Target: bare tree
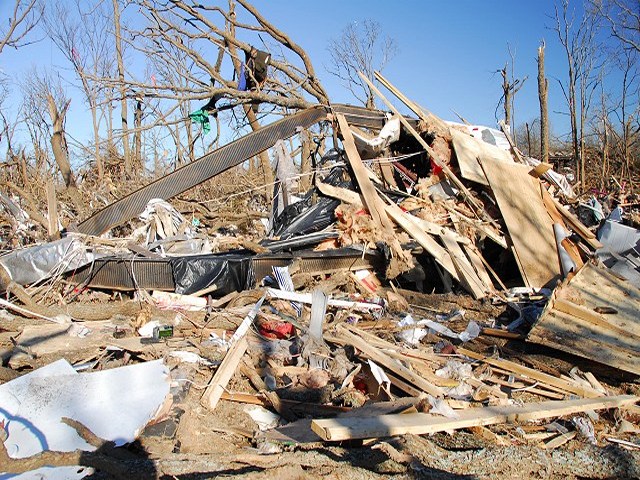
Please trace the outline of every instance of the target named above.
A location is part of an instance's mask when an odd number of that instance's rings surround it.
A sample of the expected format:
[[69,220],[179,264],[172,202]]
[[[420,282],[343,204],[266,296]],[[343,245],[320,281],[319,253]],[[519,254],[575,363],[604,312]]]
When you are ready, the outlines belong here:
[[595,37],[597,30],[597,17],[587,11],[580,19],[576,19],[574,10],[570,9],[569,0],[561,0],[560,8],[555,5],[555,24],[554,28],[565,53],[568,71],[566,83],[559,82],[568,105],[571,127],[571,142],[574,157],[577,161],[578,173],[578,180],[585,182],[584,133],[584,128],[591,97],[596,87],[591,73],[595,68],[597,49],[595,42]]
[[622,172],[621,176],[631,179],[632,167],[633,148],[638,145],[640,134],[640,123],[638,119],[640,114],[640,73],[637,66],[638,52],[632,49],[626,49],[617,57],[616,62],[621,74],[620,87],[620,98],[614,112],[620,124],[619,149],[622,160]]
[[540,160],[546,163],[549,159],[549,135],[548,112],[548,81],[545,75],[545,44],[543,40],[538,49],[538,55],[537,59],[538,67],[538,88],[540,108]]
[[127,90],[125,82],[122,39],[121,31],[120,12],[120,7],[117,0],[112,0],[113,6],[113,10],[115,47],[118,73],[118,82],[120,91],[121,111],[121,122],[123,146],[123,152],[125,164],[125,171],[128,176],[132,173],[131,156],[129,145],[129,138],[127,114]]
[[330,40],[328,48],[332,61],[331,65],[326,67],[327,71],[342,80],[344,86],[350,90],[354,97],[368,108],[374,108],[375,96],[368,86],[357,76],[360,71],[373,82],[375,70],[382,71],[389,62],[398,52],[398,48],[394,38],[382,35],[380,23],[366,18],[363,22],[354,22],[345,27],[339,37]]
[[515,97],[519,90],[522,88],[528,77],[526,76],[520,79],[515,78],[515,53],[509,45],[508,48],[508,52],[511,60],[505,64],[504,68],[498,71],[502,77],[502,96],[498,104],[498,109],[501,104],[504,109],[504,123],[510,127],[513,131],[515,128],[515,117],[514,113]]
[[103,2],[95,4],[76,0],[73,8],[69,9],[67,4],[59,2],[50,5],[43,18],[45,29],[49,37],[72,66],[80,82],[80,87],[90,108],[93,131],[93,150],[92,155],[96,165],[99,181],[103,181],[104,171],[102,156],[100,149],[101,145],[100,128],[101,119],[98,110],[102,97],[103,90],[101,84],[91,79],[89,75],[93,77],[109,74],[112,68],[110,15],[104,9]]
[[[53,78],[47,75],[39,75],[35,70],[22,86],[23,96],[26,102],[25,111],[27,120],[48,125],[51,148],[56,163],[67,187],[75,186],[75,180],[70,162],[65,130],[65,124],[66,114],[71,102],[65,93],[58,78]],[[48,118],[44,116],[43,112],[48,112]]]
[[631,49],[640,52],[640,0],[591,0],[591,5],[600,16],[604,19],[610,29],[612,36],[622,44],[625,49]]
[[35,27],[41,18],[43,6],[38,0],[15,0],[14,5],[8,20],[8,25],[4,28],[0,28],[0,54],[6,46],[16,48],[32,42],[26,42],[26,37]]

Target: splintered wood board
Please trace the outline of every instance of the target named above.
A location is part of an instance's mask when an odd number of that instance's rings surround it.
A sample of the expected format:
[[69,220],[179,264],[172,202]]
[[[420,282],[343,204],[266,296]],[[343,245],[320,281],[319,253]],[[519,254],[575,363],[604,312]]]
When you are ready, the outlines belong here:
[[619,407],[635,403],[640,398],[630,395],[617,396],[561,401],[550,401],[526,404],[522,406],[500,406],[477,408],[459,411],[457,418],[450,418],[423,413],[383,415],[364,418],[348,418],[316,419],[311,422],[312,430],[326,441],[340,441],[352,439],[372,438],[408,434],[421,435],[450,430],[503,423],[524,422],[573,414],[586,411]]
[[451,128],[452,142],[455,151],[462,177],[468,180],[485,185],[489,184],[480,164],[478,162],[478,157],[482,163],[487,159],[491,159],[508,164],[515,164],[515,163],[510,153],[496,146],[484,142],[454,128]]
[[490,285],[485,285],[474,270],[469,260],[465,255],[462,249],[448,231],[444,230],[440,237],[449,253],[458,272],[461,281],[466,290],[470,292],[475,299],[484,298],[490,289]]
[[[554,297],[528,335],[527,341],[544,345],[617,368],[621,370],[640,375],[640,295],[640,290],[629,283],[616,277],[604,267],[599,267],[587,262],[569,282],[557,288]],[[602,314],[595,311],[599,306],[614,309],[617,313]]]
[[494,159],[487,158],[483,161],[482,166],[498,204],[513,243],[521,272],[526,286],[539,288],[549,284],[560,277],[560,268],[552,222],[541,197],[539,180],[529,175],[530,167],[518,164],[509,165]]

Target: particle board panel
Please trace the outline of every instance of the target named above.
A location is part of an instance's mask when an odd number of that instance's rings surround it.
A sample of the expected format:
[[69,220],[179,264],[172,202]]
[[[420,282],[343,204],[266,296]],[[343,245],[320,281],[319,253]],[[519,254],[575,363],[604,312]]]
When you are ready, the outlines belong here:
[[552,221],[541,198],[539,180],[529,175],[530,167],[518,164],[509,165],[494,159],[486,158],[481,165],[496,199],[515,249],[525,284],[530,287],[542,287],[551,284],[560,277],[560,265],[558,257]]
[[455,151],[462,177],[468,180],[485,185],[489,184],[480,164],[478,162],[478,157],[482,162],[487,159],[491,159],[508,164],[513,164],[515,163],[510,153],[500,148],[477,139],[465,133],[451,128],[452,142]]

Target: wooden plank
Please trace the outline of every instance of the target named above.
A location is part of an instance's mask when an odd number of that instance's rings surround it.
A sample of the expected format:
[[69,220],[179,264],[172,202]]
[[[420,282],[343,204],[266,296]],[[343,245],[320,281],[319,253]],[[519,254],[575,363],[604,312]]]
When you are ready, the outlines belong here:
[[343,139],[343,142],[348,160],[354,172],[356,179],[361,191],[364,204],[376,224],[382,228],[392,229],[392,224],[384,213],[384,205],[382,201],[379,197],[367,173],[367,170],[362,161],[355,145],[352,133],[343,114],[336,114],[337,119]]
[[55,186],[52,180],[49,180],[46,184],[46,192],[48,215],[48,224],[47,222],[48,235],[50,239],[55,239],[60,237],[60,232],[58,226],[58,213],[56,195]]
[[451,130],[448,124],[432,113],[419,106],[419,105],[412,101],[394,86],[379,72],[375,70],[374,74],[377,80],[383,85],[410,109],[415,114],[426,123],[429,125],[435,125],[438,131],[433,133],[449,134]]
[[476,273],[471,264],[465,255],[462,249],[454,239],[444,230],[440,237],[449,253],[460,278],[460,280],[465,289],[471,293],[475,299],[485,298],[490,288],[482,282]]
[[240,362],[248,347],[246,336],[242,336],[236,343],[235,342],[226,354],[222,362],[216,371],[201,400],[202,405],[212,411],[215,409],[223,394],[227,385],[234,374]]
[[416,241],[456,280],[460,282],[460,278],[449,253],[411,219],[411,215],[405,212],[393,202],[387,204],[385,208],[388,215],[395,222]]
[[391,357],[411,364],[412,369],[416,370],[419,375],[436,385],[442,387],[456,387],[461,383],[457,380],[437,376],[427,365],[425,361],[421,359],[410,357],[395,350],[386,350],[385,353]]
[[515,373],[531,379],[536,380],[557,388],[563,391],[572,393],[584,397],[599,397],[603,395],[596,390],[580,386],[574,383],[516,363],[508,360],[497,358],[485,357],[485,356],[461,347],[457,348],[458,353],[483,362],[490,365],[503,369],[509,372]]
[[606,308],[614,310],[618,313],[603,314],[607,322],[637,337],[640,336],[640,319],[638,315],[640,308],[640,290],[630,283],[618,277],[605,267],[597,266],[588,262],[583,268],[579,270],[573,278],[559,289],[557,296],[581,305],[595,312],[597,308]]
[[468,134],[451,128],[452,141],[459,167],[461,176],[468,180],[488,186],[488,181],[478,161],[478,158],[483,161],[488,158],[507,164],[513,164],[515,163],[510,153],[496,146],[487,143],[473,137]]
[[602,328],[589,322],[585,322],[579,318],[557,310],[551,310],[545,314],[531,331],[527,338],[528,342],[540,344],[550,347],[636,374],[640,376],[640,352],[637,341],[632,338],[622,337],[608,329]]
[[385,163],[380,163],[379,166],[383,180],[387,186],[394,189],[399,189],[395,179],[394,174],[394,170],[391,164]]
[[494,383],[516,390],[521,391],[525,391],[549,398],[560,400],[566,397],[564,396],[566,395],[558,393],[537,388],[532,385],[526,385],[522,383],[510,383],[507,381],[500,379],[496,377],[490,377],[485,379],[486,382]]
[[510,444],[509,440],[508,440],[486,428],[482,426],[476,426],[474,427],[470,427],[469,429],[473,434],[492,442],[493,442],[497,445],[506,446]]
[[411,396],[415,397],[419,397],[424,395],[423,391],[402,380],[399,376],[397,376],[390,372],[386,372],[387,376],[391,382],[392,385]]
[[576,437],[577,433],[576,431],[572,431],[565,434],[561,434],[552,439],[544,444],[540,445],[540,448],[551,450],[557,448],[562,445],[566,443],[572,439]]
[[375,362],[394,373],[403,380],[417,387],[423,391],[437,397],[444,397],[444,391],[408,369],[395,360],[391,358],[380,350],[370,344],[362,338],[351,333],[343,324],[337,326],[337,329],[341,336],[350,344],[361,351]]
[[580,220],[563,206],[562,206],[558,200],[552,197],[552,200],[557,210],[563,218],[568,226],[572,230],[586,243],[593,249],[596,250],[603,247],[603,244],[597,240],[595,234],[588,229]]
[[539,188],[539,181],[528,174],[529,168],[519,164],[506,165],[488,158],[481,164],[497,201],[514,246],[522,269],[525,282],[529,287],[542,287],[552,283],[560,277],[560,268],[553,229],[553,223],[543,203]]
[[482,257],[481,253],[478,250],[473,244],[462,246],[467,255],[475,271],[485,287],[489,291],[494,291],[493,283],[489,274],[485,267],[481,257]]
[[558,311],[580,319],[598,326],[612,331],[623,337],[631,336],[635,342],[640,342],[640,337],[629,331],[619,327],[613,323],[607,321],[606,316],[597,313],[583,306],[575,304],[562,298],[556,298],[553,304],[553,308]]
[[326,441],[340,441],[354,439],[382,437],[407,434],[420,435],[471,427],[505,423],[513,423],[531,421],[579,413],[588,410],[599,410],[619,407],[637,402],[640,398],[632,395],[622,395],[613,397],[592,398],[563,401],[549,401],[518,406],[487,407],[458,411],[458,417],[454,419],[422,413],[386,415],[366,418],[313,419],[311,426],[313,431]]
[[498,231],[493,229],[493,225],[487,225],[478,220],[469,218],[445,203],[439,204],[449,211],[450,215],[470,225],[485,235],[506,250],[508,245],[504,236]]

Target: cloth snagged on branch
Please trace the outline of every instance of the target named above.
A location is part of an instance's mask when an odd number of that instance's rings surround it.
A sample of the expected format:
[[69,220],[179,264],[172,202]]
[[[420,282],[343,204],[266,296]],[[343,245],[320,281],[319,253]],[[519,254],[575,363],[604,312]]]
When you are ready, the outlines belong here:
[[199,109],[189,114],[189,118],[193,121],[201,124],[204,134],[208,134],[210,132],[211,128],[208,113],[201,109]]

